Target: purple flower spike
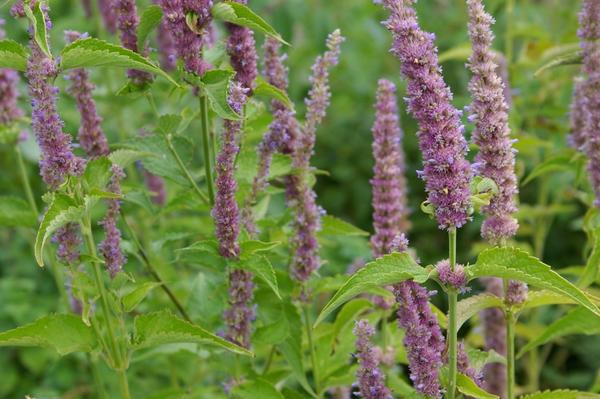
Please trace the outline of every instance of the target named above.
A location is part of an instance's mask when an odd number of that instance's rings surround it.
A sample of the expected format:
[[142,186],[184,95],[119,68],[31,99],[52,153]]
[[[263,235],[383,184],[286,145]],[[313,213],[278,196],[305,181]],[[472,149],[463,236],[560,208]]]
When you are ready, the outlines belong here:
[[510,306],[520,305],[524,303],[527,298],[528,294],[528,288],[526,284],[519,281],[510,280],[506,292],[505,303]]
[[[469,359],[466,351],[465,346],[463,341],[458,343],[457,352],[457,368],[459,372],[469,377],[480,387],[483,385],[483,375],[476,370],[472,367],[470,365]],[[471,398],[470,396],[466,398]]]
[[434,41],[434,35],[421,29],[413,6],[414,0],[382,0],[384,6],[392,13],[384,25],[391,31],[394,39],[392,51],[402,62],[401,70],[408,83],[408,108],[418,122],[420,128],[418,136],[424,164],[423,176],[428,194],[428,201],[434,208],[439,227],[443,229],[457,228],[463,226],[469,220],[471,167],[465,157],[467,150],[467,144],[463,134],[464,129],[460,120],[460,112],[451,105],[452,93],[443,80]]
[[81,0],[83,11],[84,9],[84,13],[85,17],[89,19],[92,18],[93,14],[93,8],[91,0]]
[[[222,256],[229,259],[237,259],[240,250],[238,241],[239,229],[239,211],[235,196],[237,185],[234,175],[235,170],[235,159],[239,151],[239,137],[241,130],[241,121],[225,120],[224,125],[221,150],[217,157],[216,164],[216,189],[215,204],[212,213],[215,223],[216,233],[219,243],[219,251]],[[247,99],[247,90],[235,81],[231,86],[229,96],[229,103],[233,110],[240,114]]]
[[[19,94],[17,89],[17,85],[19,77],[17,72],[10,69],[0,69],[0,125],[6,125],[10,124],[23,116],[23,112],[18,108],[17,101]],[[3,28],[5,21],[0,18],[0,40],[5,39],[5,32]]]
[[[105,239],[99,245],[99,251],[102,255],[105,261],[106,266],[112,279],[115,277],[127,260],[120,247],[121,239],[121,233],[117,226],[117,222],[120,211],[120,200],[111,198],[108,202],[108,208],[106,216],[100,223],[104,227]],[[115,194],[121,195],[120,182],[125,176],[124,172],[121,167],[113,164],[112,171],[113,175],[108,187],[109,191]]]
[[114,7],[114,0],[98,0],[98,7],[105,27],[108,32],[112,34],[116,33],[117,27],[117,16],[116,11]]
[[496,55],[491,49],[494,36],[490,28],[495,20],[485,11],[481,0],[467,0],[469,15],[469,33],[473,46],[473,52],[469,60],[469,66],[473,74],[469,87],[473,100],[470,110],[471,118],[475,123],[473,138],[480,150],[476,157],[479,175],[494,180],[500,192],[491,199],[490,205],[483,208],[486,218],[482,226],[482,236],[493,244],[499,244],[515,235],[519,225],[512,215],[516,210],[515,197],[518,192],[517,181],[514,170],[515,164],[515,151],[512,146],[508,121],[508,107],[505,99],[504,84],[497,72]]
[[[253,32],[248,28],[229,23],[226,25],[230,35],[227,42],[227,52],[230,57],[230,62],[236,74],[236,78],[245,88],[249,89],[251,94],[255,86],[255,81],[258,74],[257,65],[258,58],[256,50],[256,45]],[[241,4],[247,4],[248,0],[233,0]]]
[[152,202],[159,206],[163,206],[166,201],[166,192],[164,180],[159,176],[153,174],[144,169],[143,171],[144,179],[146,186],[151,194],[151,198]]
[[[159,0],[160,4],[163,9],[164,15],[165,26],[171,34],[173,38],[177,57],[183,61],[185,70],[198,76],[202,76],[211,66],[203,60],[201,54],[204,40],[205,32],[211,20],[211,15],[210,10],[213,4],[213,0]],[[194,30],[190,29],[186,21],[186,14],[194,14],[197,18]]]
[[229,302],[230,306],[223,316],[227,326],[226,338],[230,341],[246,348],[250,348],[250,339],[252,323],[255,319],[255,310],[252,305],[254,284],[252,281],[252,273],[242,270],[233,270],[229,275]]
[[[78,135],[80,144],[88,156],[91,158],[107,155],[109,151],[107,139],[101,127],[102,118],[98,115],[95,102],[92,97],[92,93],[95,87],[90,81],[88,72],[83,69],[76,69],[69,71],[68,76],[71,84],[67,91],[75,98],[81,117],[81,122]],[[68,42],[72,42],[81,38],[80,32],[68,31],[64,33]]]
[[[493,350],[502,356],[506,355],[506,324],[504,313],[500,308],[488,308],[481,312],[480,316],[483,326],[485,342],[485,350],[489,351]],[[483,368],[484,378],[484,388],[489,392],[502,398],[506,398],[506,383],[507,377],[506,366],[500,363],[489,363]],[[486,287],[486,292],[497,296],[503,298],[503,284],[502,279],[496,278],[485,278],[481,280]]]
[[164,20],[162,20],[158,28],[157,35],[157,40],[162,68],[167,71],[174,71],[177,66],[177,52],[175,40],[169,29],[168,22]]
[[79,248],[81,244],[81,239],[79,225],[76,223],[69,223],[58,229],[52,238],[52,241],[58,244],[58,247],[56,255],[59,261],[66,264],[72,264],[79,260],[80,254]]
[[379,357],[372,344],[371,340],[375,333],[374,328],[369,324],[367,320],[361,320],[357,322],[353,331],[357,338],[356,343],[356,356],[358,360],[359,366],[357,373],[357,384],[360,390],[360,397],[367,399],[393,399],[390,391],[385,384],[385,377],[379,366],[380,362]]
[[572,103],[570,110],[570,134],[568,138],[569,144],[574,148],[580,151],[585,151],[585,114],[586,116],[585,107],[585,99],[583,91],[586,82],[580,77],[579,77],[574,80]]
[[[145,55],[145,49],[138,49],[137,42],[137,29],[139,22],[139,17],[137,12],[137,8],[135,0],[113,0],[117,15],[117,26],[120,32],[120,37],[122,45],[126,48],[135,52]],[[152,81],[153,78],[151,74],[147,72],[130,69],[127,73],[132,82],[138,85],[144,85]]]
[[465,292],[466,290],[467,277],[464,266],[460,264],[455,265],[454,269],[452,269],[448,260],[442,260],[436,264],[436,268],[439,275],[439,279],[441,283],[445,285],[453,288],[461,292]]
[[[52,189],[58,188],[69,175],[79,175],[83,172],[85,161],[73,154],[71,146],[71,137],[63,132],[63,122],[58,114],[57,103],[58,88],[53,86],[52,83],[58,74],[58,68],[54,60],[49,58],[40,48],[33,38],[29,41],[31,50],[27,65],[26,76],[28,80],[29,91],[32,101],[32,127],[42,153],[40,163],[41,174],[46,184]],[[47,16],[48,25],[52,26],[48,15]]]
[[406,180],[404,176],[405,166],[404,156],[401,145],[402,133],[397,112],[396,89],[392,82],[381,79],[378,85],[375,123],[373,127],[373,138],[374,176],[371,182],[373,193],[373,222],[375,233],[371,238],[372,255],[376,258],[392,252],[392,245],[397,236],[408,231],[409,223],[407,219],[408,211],[406,200]]

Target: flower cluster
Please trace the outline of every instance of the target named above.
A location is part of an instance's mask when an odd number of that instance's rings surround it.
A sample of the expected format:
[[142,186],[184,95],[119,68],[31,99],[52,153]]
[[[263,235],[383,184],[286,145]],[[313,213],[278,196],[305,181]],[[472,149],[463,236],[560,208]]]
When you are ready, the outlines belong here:
[[449,260],[445,259],[446,260],[439,261],[436,265],[436,269],[438,273],[440,282],[445,285],[459,291],[464,292],[466,289],[467,277],[464,266],[460,264],[456,264],[453,269],[450,264]]
[[467,144],[463,135],[464,127],[461,123],[459,111],[451,105],[452,93],[443,80],[434,43],[434,35],[424,31],[419,26],[413,4],[416,0],[383,0],[383,5],[392,13],[384,25],[392,32],[394,39],[392,51],[402,62],[401,72],[407,80],[408,108],[419,124],[418,138],[423,157],[424,169],[420,174],[425,180],[429,203],[434,207],[437,220],[440,228],[447,229],[460,227],[467,222],[471,205],[469,185],[472,173],[470,163],[465,159]]
[[385,384],[385,377],[379,367],[380,362],[371,340],[375,333],[374,329],[367,320],[358,320],[353,331],[357,338],[356,343],[356,356],[359,363],[359,367],[357,371],[357,384],[360,391],[360,397],[367,399],[393,399],[390,391]]
[[[0,125],[8,125],[24,115],[17,105],[18,94],[17,87],[17,83],[19,78],[17,72],[10,69],[0,69]],[[0,18],[0,40],[5,39],[5,32],[3,28],[5,21]]]
[[472,139],[479,147],[479,152],[476,157],[477,173],[482,176],[493,180],[498,188],[498,193],[491,199],[490,204],[482,209],[486,216],[482,229],[482,237],[494,244],[498,244],[515,235],[519,224],[512,215],[516,210],[515,197],[518,191],[517,180],[514,169],[515,163],[515,151],[512,146],[508,121],[508,107],[506,103],[503,82],[497,71],[496,55],[491,49],[494,36],[491,30],[493,19],[484,9],[481,0],[468,0],[469,22],[469,33],[473,46],[473,52],[469,59],[469,66],[473,74],[469,87],[473,100],[470,108],[470,120],[476,124]]
[[[117,222],[120,211],[120,200],[111,198],[108,202],[108,208],[106,216],[100,223],[104,227],[105,239],[99,245],[99,251],[104,258],[106,267],[111,277],[114,278],[118,272],[122,270],[122,266],[126,263],[127,260],[120,247],[121,239],[121,233],[117,226]],[[113,165],[111,170],[113,174],[107,190],[113,193],[119,195],[121,194],[120,183],[125,176],[124,171],[117,165]]]
[[[258,58],[256,50],[256,45],[253,32],[248,28],[229,23],[227,25],[230,35],[227,42],[227,53],[229,54],[231,66],[236,73],[235,77],[245,88],[249,89],[251,93],[255,86],[255,81],[258,74],[257,64]],[[247,4],[247,0],[233,0],[242,4]]]
[[[95,87],[89,80],[89,74],[83,69],[76,69],[69,71],[68,77],[71,83],[68,92],[75,98],[81,117],[81,121],[78,136],[80,144],[88,156],[92,158],[109,154],[108,142],[101,126],[102,118],[98,115],[95,102],[92,97],[92,93]],[[71,31],[64,32],[68,41],[72,42],[83,37],[79,32]]]
[[58,260],[66,264],[72,264],[79,260],[80,254],[79,248],[81,244],[81,239],[79,225],[76,223],[68,223],[56,231],[51,240],[59,245],[56,254]]
[[[481,312],[481,317],[484,331],[485,345],[485,351],[495,350],[498,354],[506,356],[506,331],[505,316],[503,310],[499,308],[488,308]],[[485,385],[486,391],[504,398],[506,395],[506,366],[500,363],[489,363],[483,369]],[[499,297],[503,297],[503,283],[501,279],[497,278],[486,278],[481,280],[486,288],[486,292]]]
[[226,338],[230,341],[246,348],[250,348],[251,325],[255,318],[256,312],[252,305],[254,285],[252,281],[253,276],[250,272],[238,269],[230,272],[229,277],[229,294],[228,299],[230,307],[224,312],[224,319],[227,325]]
[[585,147],[585,99],[583,91],[585,82],[581,77],[577,77],[574,81],[572,100],[570,111],[570,127],[569,144],[574,148],[578,150],[583,151]]
[[[146,49],[138,49],[137,40],[137,28],[139,24],[139,17],[137,12],[137,8],[135,0],[113,0],[115,9],[117,14],[117,28],[119,29],[121,42],[124,47],[135,52],[144,53]],[[130,69],[127,73],[132,82],[138,85],[142,86],[152,81],[152,76],[150,73],[138,70]]]
[[98,0],[98,7],[105,27],[108,32],[112,34],[116,33],[117,27],[117,16],[116,11],[113,4],[113,0]]
[[[198,76],[202,75],[211,67],[202,57],[201,53],[204,42],[205,31],[209,25],[211,18],[210,10],[213,4],[213,0],[159,0],[164,13],[165,28],[169,31],[172,37],[176,54],[183,62],[185,70]],[[194,21],[195,25],[193,30],[189,27],[186,21],[186,16],[191,13],[195,16]]]

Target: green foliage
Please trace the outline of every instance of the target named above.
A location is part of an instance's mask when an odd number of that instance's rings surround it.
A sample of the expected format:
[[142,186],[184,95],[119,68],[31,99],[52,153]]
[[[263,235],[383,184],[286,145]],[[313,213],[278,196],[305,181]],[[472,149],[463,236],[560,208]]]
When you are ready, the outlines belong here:
[[36,43],[45,54],[47,57],[52,58],[52,56],[48,41],[48,36],[45,12],[42,11],[43,1],[38,1],[31,7],[28,1],[24,4],[23,8],[33,30],[33,37]]
[[481,311],[488,308],[495,307],[503,309],[504,307],[504,301],[500,298],[492,294],[482,293],[484,294],[475,295],[458,302],[457,309],[457,322],[458,330],[467,321],[472,317]]
[[234,398],[245,399],[261,398],[268,399],[284,399],[284,396],[271,384],[263,379],[258,378],[251,381],[245,382],[235,387],[232,392]]
[[145,8],[140,18],[139,24],[137,30],[137,47],[139,51],[144,49],[146,40],[151,32],[160,24],[163,14],[161,7],[157,5],[151,5]]
[[29,204],[21,198],[8,196],[0,196],[0,225],[5,226],[11,226],[34,227],[37,222],[37,215],[34,214]]
[[600,394],[588,392],[584,392],[571,390],[552,390],[554,391],[547,390],[549,391],[538,392],[522,396],[521,395],[521,399],[596,399],[600,398]]
[[27,59],[29,55],[26,49],[20,44],[10,39],[5,39],[0,41],[0,67],[14,69],[20,71],[26,71]]
[[467,376],[459,372],[457,379],[457,387],[458,391],[467,396],[479,399],[498,399],[499,397],[495,395],[489,393],[477,386],[475,382]]
[[134,310],[145,298],[152,290],[160,285],[160,283],[154,282],[146,282],[136,286],[135,288],[125,295],[123,296],[122,301],[125,311],[130,312]]
[[229,1],[224,1],[214,5],[211,11],[214,18],[250,28],[261,32],[268,36],[272,37],[285,44],[287,44],[275,30],[262,18],[246,6],[237,2]]
[[220,117],[231,120],[239,120],[242,118],[230,107],[228,100],[230,85],[234,75],[234,72],[229,70],[211,70],[204,74],[200,81],[203,92],[208,98],[212,110]]

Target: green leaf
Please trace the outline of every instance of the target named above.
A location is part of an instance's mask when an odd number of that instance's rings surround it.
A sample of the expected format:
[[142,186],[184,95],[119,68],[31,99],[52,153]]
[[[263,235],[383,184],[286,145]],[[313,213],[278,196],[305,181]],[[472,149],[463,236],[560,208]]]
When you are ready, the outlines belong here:
[[411,279],[423,284],[429,277],[429,273],[427,269],[420,267],[408,253],[392,253],[369,263],[353,274],[335,294],[321,311],[315,323],[315,326],[325,319],[328,315],[348,300],[375,287],[385,286]]
[[265,380],[258,378],[251,381],[247,381],[234,387],[232,394],[234,398],[243,399],[254,399],[258,398],[263,399],[284,399],[284,397],[275,387]]
[[489,393],[477,386],[477,384],[470,378],[462,373],[458,373],[457,378],[457,390],[463,394],[467,396],[472,397],[478,399],[499,399],[499,397],[495,395]]
[[594,242],[592,251],[587,260],[586,265],[582,274],[578,282],[578,286],[584,288],[589,286],[596,281],[599,274],[600,268],[600,228],[596,228],[592,234],[594,238]]
[[529,291],[526,301],[521,305],[521,308],[524,309],[532,308],[549,305],[570,304],[576,303],[573,299],[563,294],[547,290],[539,290],[537,291]]
[[354,320],[362,313],[367,309],[372,308],[372,302],[365,298],[360,298],[350,301],[345,304],[337,315],[334,324],[332,337],[335,340],[341,331],[346,328],[350,322]]
[[547,159],[543,162],[539,164],[534,168],[523,182],[522,184],[525,185],[529,183],[538,177],[552,172],[559,171],[563,171],[571,169],[571,165],[574,157],[573,154],[562,154]]
[[214,18],[217,19],[243,26],[259,31],[279,41],[284,44],[289,45],[267,22],[246,6],[242,4],[230,1],[224,1],[214,5],[211,11]]
[[600,394],[596,393],[570,390],[557,390],[551,391],[547,390],[549,391],[538,392],[519,397],[522,399],[600,399]]
[[0,196],[0,225],[5,226],[35,227],[37,223],[37,215],[31,210],[31,206],[24,200],[18,197],[4,196]]
[[267,285],[274,293],[281,300],[281,296],[279,291],[278,284],[274,269],[270,262],[266,257],[262,256],[255,256],[246,260],[241,260],[239,264],[240,268],[250,271],[257,277],[267,284]]
[[53,198],[43,218],[37,233],[35,244],[35,258],[39,266],[44,266],[43,253],[43,249],[49,237],[59,228],[70,222],[78,222],[82,215],[84,210],[84,206],[77,206],[72,199],[65,195],[56,193]]
[[563,336],[575,334],[579,334],[592,335],[600,333],[600,318],[596,317],[593,313],[586,309],[581,307],[577,307],[561,318],[555,321],[551,324],[536,338],[528,342],[519,352],[518,358],[535,347],[539,346]]
[[157,5],[151,5],[146,7],[141,16],[139,24],[137,30],[137,46],[139,52],[144,49],[146,40],[149,34],[160,24],[163,14],[161,7]]
[[504,304],[503,300],[495,295],[485,293],[483,294],[475,295],[457,302],[457,329],[460,329],[461,326],[474,315],[485,309],[493,307],[504,308]]
[[540,260],[517,248],[504,247],[502,248],[494,248],[485,250],[480,254],[476,263],[467,267],[467,272],[471,279],[476,277],[491,276],[513,279],[525,282],[533,286],[557,292],[571,298],[594,313],[600,316],[600,311],[597,307],[584,292],[552,270],[550,266],[540,261]]
[[253,92],[255,96],[262,96],[270,98],[278,101],[284,105],[289,109],[294,109],[294,104],[289,98],[286,92],[270,84],[263,79],[262,78],[258,78],[257,84]]
[[0,67],[4,68],[8,68],[24,72],[27,67],[27,60],[29,55],[26,49],[21,45],[15,41],[7,39],[0,41]]
[[92,329],[84,324],[80,317],[75,315],[51,315],[45,316],[32,323],[7,331],[0,333],[0,346],[44,347],[55,349],[62,356],[77,351],[90,352],[95,346],[95,339]]
[[112,164],[118,165],[122,168],[128,167],[132,163],[154,154],[149,152],[139,151],[127,149],[118,149],[109,154],[108,158]]
[[122,300],[123,305],[126,312],[130,312],[136,308],[145,298],[153,289],[161,285],[160,283],[154,282],[145,282],[134,289],[123,297]]
[[110,179],[112,175],[111,168],[113,163],[106,157],[99,157],[89,161],[86,165],[86,168],[83,175],[83,180],[86,184],[88,189],[94,188],[98,188],[100,189],[105,188]]
[[182,117],[178,115],[172,114],[166,114],[160,116],[157,123],[156,130],[160,133],[165,134],[169,134],[176,133],[182,121]]
[[177,317],[168,311],[161,311],[137,316],[134,321],[133,350],[155,346],[174,343],[193,343],[213,345],[240,355],[253,356],[251,352],[222,338],[207,331],[201,327],[190,323]]
[[267,252],[280,245],[282,242],[266,242],[255,240],[249,240],[241,243],[240,245],[241,253],[241,257],[244,258],[250,257],[254,254],[258,252]]
[[32,10],[30,5],[26,3],[23,5],[23,9],[26,15],[29,20],[34,31],[34,39],[42,51],[50,58],[52,58],[48,42],[48,35],[46,27],[46,18],[45,14],[41,8],[44,2],[40,1],[34,5]]
[[212,70],[205,73],[200,80],[200,84],[203,90],[203,93],[208,97],[211,108],[220,118],[231,120],[240,120],[241,116],[236,113],[231,107],[228,102],[229,88],[235,72],[228,70]]
[[549,61],[540,67],[535,71],[534,76],[538,76],[547,70],[556,68],[562,66],[566,65],[570,65],[581,64],[583,59],[583,55],[581,49],[573,51],[561,55]]
[[117,45],[112,44],[102,40],[94,38],[86,38],[71,43],[62,50],[60,68],[64,70],[79,68],[100,67],[104,66],[125,68],[141,70],[162,76],[175,86],[179,86],[169,75],[149,60],[137,53]]
[[324,215],[321,219],[322,228],[321,228],[320,234],[325,235],[356,236],[368,236],[369,233],[354,226],[340,219],[330,215]]
[[440,53],[439,58],[439,62],[441,63],[452,60],[467,61],[472,53],[472,47],[470,43],[464,43]]

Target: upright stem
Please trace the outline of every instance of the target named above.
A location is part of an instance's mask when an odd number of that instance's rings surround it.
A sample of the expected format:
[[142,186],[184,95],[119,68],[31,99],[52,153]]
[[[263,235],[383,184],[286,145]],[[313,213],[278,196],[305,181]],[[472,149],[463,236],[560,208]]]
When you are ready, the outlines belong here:
[[194,190],[198,196],[204,203],[208,204],[212,204],[207,196],[200,189],[196,183],[193,177],[181,159],[179,155],[173,145],[172,141],[172,137],[169,133],[166,137],[166,141],[170,152],[175,159],[178,166],[181,171],[186,177],[192,186]]
[[[447,399],[454,399],[456,394],[457,374],[457,299],[458,295],[456,289],[453,287],[448,287],[448,301],[449,305],[448,316],[448,328],[447,333],[448,353],[449,385],[447,391]],[[451,228],[448,233],[449,235],[449,260],[451,269],[454,270],[456,263],[456,228]]]
[[205,168],[205,174],[208,191],[209,200],[211,205],[214,205],[215,198],[214,189],[214,184],[212,176],[212,158],[211,154],[213,149],[213,146],[210,133],[208,111],[208,100],[205,94],[200,94],[200,105],[202,137],[203,153]]
[[20,175],[25,193],[32,210],[35,213],[36,217],[39,215],[39,211],[35,201],[25,166],[20,148],[16,144],[15,151],[20,172]]
[[129,390],[129,388],[126,371],[125,369],[121,369],[118,373],[119,379],[119,384],[121,395],[123,399],[130,399],[131,397]]
[[515,327],[515,320],[514,315],[510,309],[507,309],[506,314],[506,345],[507,351],[506,355],[507,363],[507,399],[515,399]]
[[303,304],[305,324],[308,342],[310,353],[311,361],[313,372],[313,376],[315,388],[316,393],[319,398],[321,397],[320,376],[314,343],[312,333],[312,325],[309,312],[308,304]]

